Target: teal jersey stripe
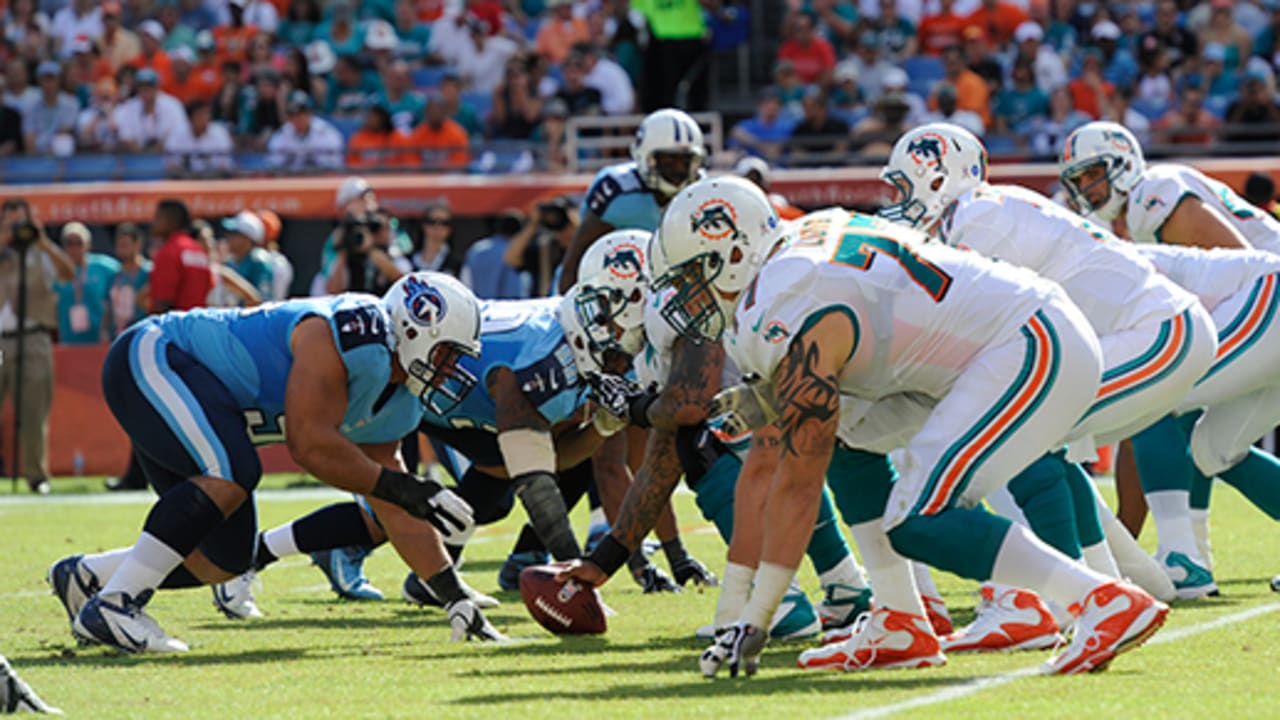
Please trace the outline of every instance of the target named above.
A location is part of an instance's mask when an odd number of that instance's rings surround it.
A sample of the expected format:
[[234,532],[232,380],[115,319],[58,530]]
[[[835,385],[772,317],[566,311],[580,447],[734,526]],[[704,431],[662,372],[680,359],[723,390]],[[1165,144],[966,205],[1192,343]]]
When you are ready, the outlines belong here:
[[[1155,375],[1142,382],[1099,400],[1092,406],[1082,419],[1090,417],[1094,413],[1147,388],[1162,380],[1180,366],[1189,351],[1194,339],[1194,330],[1189,317],[1191,310],[1187,310],[1178,316],[1183,318],[1186,325],[1186,336],[1174,359]],[[1165,338],[1174,319],[1170,319],[1164,323],[1160,337]]]
[[[1241,355],[1254,345],[1267,330],[1274,318],[1280,293],[1273,289],[1271,297],[1261,322],[1248,338],[1227,355],[1216,359],[1214,365],[1196,384],[1203,382],[1234,361]],[[1245,305],[1244,310],[1234,318],[1232,322],[1219,336],[1220,341],[1231,336],[1232,332],[1237,329],[1254,307],[1257,298],[1264,288],[1268,280],[1276,276],[1270,275],[1259,280]]]

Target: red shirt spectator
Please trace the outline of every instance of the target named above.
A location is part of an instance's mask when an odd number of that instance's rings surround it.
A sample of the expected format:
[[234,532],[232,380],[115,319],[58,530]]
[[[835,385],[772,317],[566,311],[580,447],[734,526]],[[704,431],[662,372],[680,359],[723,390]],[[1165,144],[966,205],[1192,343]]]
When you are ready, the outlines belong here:
[[982,5],[965,19],[965,25],[981,27],[995,47],[1004,47],[1009,44],[1018,25],[1029,19],[1029,15],[1018,6],[996,0],[982,0]]
[[171,82],[171,61],[166,51],[161,48],[165,35],[163,28],[156,20],[146,20],[140,24],[141,52],[131,60],[127,64],[139,70],[149,68],[155,71],[159,78],[162,86]]
[[487,25],[488,35],[495,35],[502,30],[505,11],[502,3],[495,0],[468,0],[466,12],[481,19]]
[[1074,107],[1079,111],[1088,115],[1095,120],[1100,119],[1109,105],[1109,99],[1114,95],[1114,86],[1102,78],[1102,55],[1096,48],[1091,48],[1086,51],[1081,68],[1080,75],[1069,82],[1068,87]]
[[952,12],[955,0],[941,0],[939,13],[923,15],[917,31],[919,46],[922,53],[929,55],[940,55],[947,47],[962,44],[962,32],[968,19],[957,15]]
[[190,220],[185,204],[177,200],[162,200],[158,205],[153,223],[155,236],[167,238],[153,256],[153,266],[150,278],[150,311],[156,313],[177,310],[187,310],[205,305],[213,280],[207,249],[184,231]]
[[823,82],[834,68],[836,61],[835,52],[829,41],[814,32],[813,18],[805,14],[795,14],[792,20],[792,31],[789,38],[783,42],[778,54],[777,60],[790,60],[799,79],[806,84]]

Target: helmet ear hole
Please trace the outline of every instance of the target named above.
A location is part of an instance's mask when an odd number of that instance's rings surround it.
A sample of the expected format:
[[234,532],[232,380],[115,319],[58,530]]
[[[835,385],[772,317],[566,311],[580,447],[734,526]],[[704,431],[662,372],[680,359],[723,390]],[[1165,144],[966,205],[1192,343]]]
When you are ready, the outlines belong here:
[[407,338],[411,340],[416,339],[418,333],[416,329],[412,327],[406,329],[405,334]]
[[936,192],[940,189],[944,181],[944,179],[940,176],[933,179],[930,185],[931,190]]
[[741,248],[738,246],[734,246],[731,251],[730,256],[730,264],[736,264],[742,261],[744,255]]

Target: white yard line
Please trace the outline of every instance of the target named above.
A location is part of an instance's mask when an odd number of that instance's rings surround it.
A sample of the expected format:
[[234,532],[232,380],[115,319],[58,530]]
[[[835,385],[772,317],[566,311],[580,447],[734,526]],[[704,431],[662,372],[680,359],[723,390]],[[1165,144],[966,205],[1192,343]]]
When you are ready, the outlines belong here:
[[[861,709],[840,717],[836,720],[864,720],[887,717],[912,709],[940,704],[1006,685],[1018,679],[1039,674],[1038,665],[998,675],[977,678],[966,683],[907,700],[882,706]],[[1163,631],[1154,636],[1146,645],[1156,645],[1177,641],[1219,628],[1245,621],[1280,610],[1280,603],[1271,603],[1238,612],[1199,624]]]
[[[0,508],[19,508],[25,510],[49,507],[84,505],[102,506],[109,505],[152,505],[158,497],[149,490],[110,493],[32,495],[0,495]],[[309,487],[288,489],[267,489],[255,491],[254,496],[257,501],[296,500],[301,501],[351,498],[351,494],[329,487]]]

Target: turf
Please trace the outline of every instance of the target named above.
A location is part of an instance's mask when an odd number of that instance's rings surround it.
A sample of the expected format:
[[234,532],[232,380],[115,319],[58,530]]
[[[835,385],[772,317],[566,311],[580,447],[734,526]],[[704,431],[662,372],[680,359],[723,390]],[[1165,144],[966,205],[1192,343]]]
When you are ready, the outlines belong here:
[[[1122,657],[1104,674],[1076,678],[1002,677],[1005,673],[1034,667],[1047,653],[953,657],[945,668],[858,674],[806,674],[793,668],[804,642],[769,646],[759,675],[749,680],[703,680],[696,671],[702,645],[690,633],[713,615],[714,592],[646,597],[624,576],[605,587],[605,599],[618,612],[606,637],[562,640],[549,636],[528,618],[516,593],[496,593],[505,603],[488,615],[504,632],[529,640],[511,647],[450,644],[443,612],[411,608],[397,599],[405,569],[392,551],[382,548],[368,560],[369,577],[394,600],[378,603],[336,602],[320,574],[301,557],[283,561],[265,572],[259,601],[267,617],[246,623],[222,619],[205,589],[160,593],[149,608],[167,631],[193,644],[192,652],[180,657],[134,657],[75,647],[62,609],[46,591],[43,575],[49,563],[64,555],[132,543],[146,511],[145,496],[89,495],[57,503],[0,499],[5,571],[0,580],[0,648],[41,695],[76,718],[262,717],[621,718],[880,716],[897,708],[905,717],[1263,717],[1280,705],[1280,596],[1267,590],[1267,579],[1280,569],[1274,550],[1279,529],[1230,490],[1220,487],[1213,502],[1214,551],[1223,598],[1177,605],[1165,629],[1146,647]],[[481,531],[467,553],[464,574],[480,591],[496,592],[496,573],[518,527],[514,518]],[[676,499],[690,549],[714,568],[722,565],[723,545],[706,527],[687,495]],[[313,491],[273,494],[259,503],[260,524],[271,527],[329,502]],[[971,618],[971,585],[941,574],[937,579],[959,623]],[[55,491],[93,490],[98,480],[56,481]],[[807,568],[801,579],[816,597],[816,582]],[[294,485],[295,478],[276,477],[268,485]],[[1193,633],[1215,619],[1228,624]],[[915,709],[898,705],[910,701],[931,703]],[[576,525],[585,531],[585,514],[577,512]],[[1252,610],[1257,615],[1237,622],[1240,613]]]

